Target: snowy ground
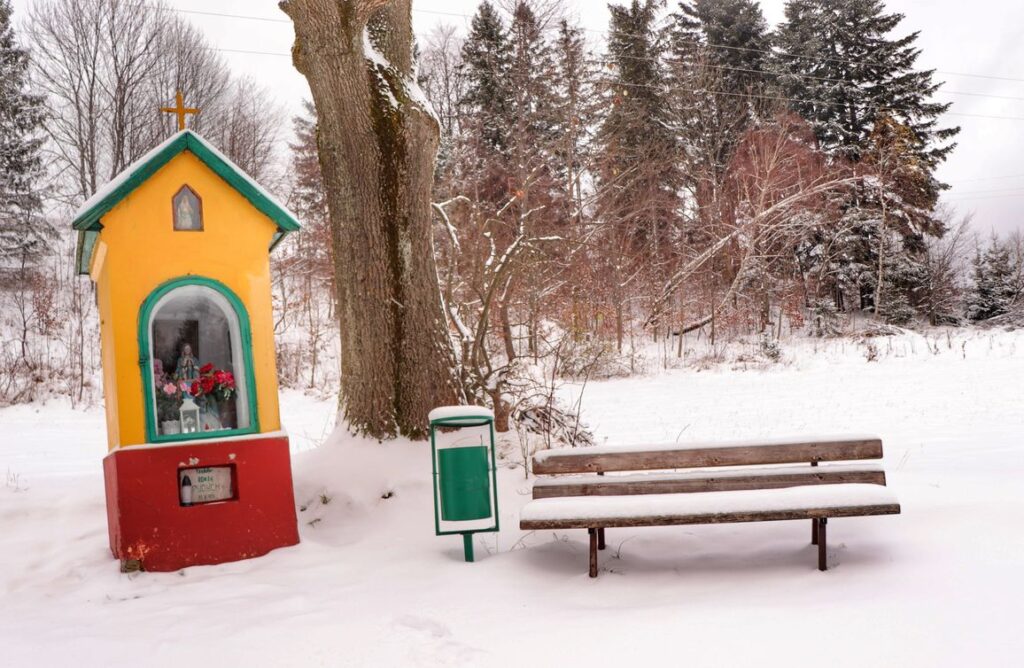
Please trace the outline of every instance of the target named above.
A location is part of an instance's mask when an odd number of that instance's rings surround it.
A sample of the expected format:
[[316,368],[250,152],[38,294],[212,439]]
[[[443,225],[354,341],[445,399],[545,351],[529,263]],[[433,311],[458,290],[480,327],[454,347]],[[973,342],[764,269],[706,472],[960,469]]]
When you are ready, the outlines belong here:
[[0,498],[0,663],[19,665],[432,665],[508,666],[605,664],[770,665],[1017,666],[1024,643],[1019,627],[1024,609],[1024,442],[1024,335],[977,332],[953,338],[908,336],[878,340],[880,361],[866,362],[863,345],[850,342],[786,344],[784,362],[766,369],[664,370],[648,377],[593,383],[583,388],[584,414],[601,441],[616,444],[871,431],[884,437],[890,486],[904,504],[901,516],[834,520],[829,530],[831,571],[817,572],[807,522],[610,530],[599,579],[587,578],[584,531],[525,535],[518,530],[517,513],[530,492],[520,468],[501,471],[502,533],[478,538],[478,563],[464,564],[458,537],[433,537],[429,450],[421,444],[378,445],[341,438],[314,449],[330,427],[331,405],[287,392],[282,405],[293,439],[302,544],[255,560],[166,574],[120,574],[107,549],[100,462],[105,444],[101,411],[76,412],[60,405],[0,409],[0,475],[8,471]]

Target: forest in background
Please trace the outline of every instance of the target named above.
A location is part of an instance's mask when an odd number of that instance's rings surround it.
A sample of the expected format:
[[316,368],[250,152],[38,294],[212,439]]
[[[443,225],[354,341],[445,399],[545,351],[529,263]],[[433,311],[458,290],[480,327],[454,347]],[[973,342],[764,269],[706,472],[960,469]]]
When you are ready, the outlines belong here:
[[[963,218],[937,204],[943,189],[934,172],[954,147],[957,128],[943,126],[933,73],[916,69],[915,34],[901,35],[900,19],[877,0],[790,0],[782,24],[770,29],[754,0],[612,3],[609,30],[597,40],[572,23],[553,0],[481,2],[466,34],[446,26],[418,38],[419,82],[433,105],[443,136],[434,185],[435,242],[441,290],[466,396],[495,407],[501,429],[522,425],[573,442],[578,426],[553,400],[556,378],[596,378],[642,371],[642,352],[654,342],[682,359],[686,340],[723,341],[754,336],[765,359],[777,357],[779,339],[796,331],[820,337],[851,333],[854,322],[901,326],[964,324],[1014,318],[1024,283],[1024,238],[977,238]],[[26,402],[49,394],[66,394],[76,402],[96,401],[98,352],[92,285],[74,274],[74,237],[66,223],[77,204],[174,130],[172,118],[157,112],[177,90],[202,111],[192,126],[288,203],[305,224],[274,256],[279,368],[283,385],[321,389],[335,386],[338,372],[330,229],[316,151],[316,121],[309,105],[287,134],[283,109],[266,109],[272,96],[254,81],[234,76],[199,31],[163,4],[133,0],[41,0],[14,26],[7,0],[0,0],[0,308],[4,343],[0,353],[0,403]]]

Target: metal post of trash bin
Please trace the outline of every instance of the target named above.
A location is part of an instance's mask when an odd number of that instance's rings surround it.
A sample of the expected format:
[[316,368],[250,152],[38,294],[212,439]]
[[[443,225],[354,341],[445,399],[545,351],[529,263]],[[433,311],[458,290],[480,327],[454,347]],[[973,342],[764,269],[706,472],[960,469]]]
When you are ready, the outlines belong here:
[[436,536],[462,534],[465,561],[474,562],[473,533],[499,531],[496,468],[496,461],[493,414],[488,408],[473,406],[450,406],[436,408],[429,413],[431,439]]

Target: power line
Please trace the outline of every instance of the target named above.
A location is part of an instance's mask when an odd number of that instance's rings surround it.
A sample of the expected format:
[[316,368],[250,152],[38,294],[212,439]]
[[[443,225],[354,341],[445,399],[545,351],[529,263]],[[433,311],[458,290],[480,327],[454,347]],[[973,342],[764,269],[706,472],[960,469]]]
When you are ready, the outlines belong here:
[[[878,65],[885,64],[870,60],[860,60],[807,56],[786,52],[781,50],[759,49],[712,43],[705,43],[694,40],[681,40],[687,43],[718,49],[734,50],[772,55],[782,55],[787,57],[820,62],[820,61],[859,65]],[[940,70],[936,69],[934,72],[948,75],[1020,82],[1024,82],[1024,78],[1008,77],[957,72]],[[426,10],[413,9],[412,12],[467,18],[472,19],[471,15],[449,13]],[[604,35],[607,31],[579,27],[579,30]],[[633,33],[620,33],[624,36],[631,37],[647,37],[648,35]]]
[[[594,85],[604,85],[623,86],[637,88],[652,89],[662,91],[680,91],[747,98],[751,98],[825,105],[833,105],[833,101],[808,98],[799,98],[777,95],[714,90],[707,88],[693,88],[682,86],[658,86],[650,84],[630,83],[618,81],[610,82],[606,79],[587,79],[582,82]],[[1024,116],[1006,116],[944,111],[943,114],[954,116],[977,118],[1007,120],[1024,120]],[[911,108],[897,107],[884,107],[879,111],[899,111],[911,114],[917,114],[919,110]]]
[[[755,74],[759,76],[788,77],[832,83],[850,83],[846,80],[837,78],[823,77],[805,74],[764,70],[758,70],[733,66],[706,63],[702,66],[714,69]],[[958,95],[1017,101],[1024,101],[1024,96],[1006,96],[993,94],[945,90],[939,89],[934,94]],[[657,58],[622,55],[616,57],[651,62],[658,62]],[[604,65],[613,64],[612,60],[596,58],[584,61],[593,64]]]
[[955,197],[943,198],[943,201],[956,202],[965,202],[980,201],[1000,199],[1017,198],[1024,197],[1024,192],[1020,192],[1018,193],[1009,193],[1001,195],[976,196],[964,197]]
[[[659,87],[648,84],[634,84],[623,82],[616,82],[612,85],[651,88],[665,91],[674,90],[719,95],[780,101],[797,102],[810,104],[831,105],[831,101],[805,98],[796,98],[785,96],[763,94],[722,91],[700,88],[690,88],[678,86]],[[1024,121],[1024,116],[1009,116],[987,115],[945,111],[944,114],[953,116],[977,118],[1007,120],[1019,120]],[[914,113],[914,109],[890,107],[880,110],[898,111]],[[604,81],[591,81],[586,81],[591,84],[608,82]]]
[[[656,86],[648,84],[616,82],[612,85],[651,89],[663,91],[682,91],[747,98],[826,105],[832,105],[831,101],[752,93],[743,93],[677,86]],[[221,47],[205,47],[209,50],[247,55],[260,55],[290,58],[292,54],[273,52],[225,48]],[[1024,116],[1006,116],[944,111],[943,114],[951,116],[973,118],[1001,120],[1015,120],[1024,121]],[[582,82],[592,85],[608,84],[609,80],[599,79],[589,79]],[[915,113],[917,110],[898,107],[889,107],[888,110]]]
[[[248,55],[260,55],[291,58],[291,54],[286,53],[218,47],[204,47],[210,50]],[[1020,101],[1024,101],[1024,97],[1005,96],[957,91],[941,91],[937,94],[943,94],[969,96]],[[959,116],[994,119],[1017,120],[1024,120],[1024,117],[970,114],[946,111],[945,114]],[[622,82],[618,82],[614,85],[638,86],[647,88],[663,90],[687,90],[693,92],[701,92],[701,89],[697,89],[674,86],[662,87],[645,84],[629,84]],[[833,104],[824,100],[812,100],[771,95],[770,99],[785,100],[818,104]],[[765,95],[717,91],[705,91],[714,94],[765,98],[770,97]],[[712,66],[724,69],[742,71],[755,71],[725,66]],[[608,83],[604,80],[585,80],[589,84]],[[761,72],[765,75],[781,76],[781,73]],[[895,111],[913,111],[907,109],[899,108],[891,108]]]
[[[780,101],[799,102],[814,104],[831,104],[827,101],[795,98],[779,96],[751,94],[680,87],[662,87],[645,84],[627,84],[620,82],[617,84],[666,90],[686,90],[692,92],[741,97],[750,97]],[[275,23],[291,23],[290,19],[163,7],[162,9],[184,14]],[[713,68],[755,73],[762,75],[789,76],[829,82],[844,82],[840,79],[793,73],[779,73],[720,65],[708,65]],[[216,47],[206,47],[211,50],[226,53],[291,58],[291,54],[267,51]],[[805,59],[809,57],[784,52],[716,44],[702,44],[708,47],[753,52],[771,55],[781,55]],[[1005,116],[945,111],[946,115],[969,118],[1024,121],[1024,116]],[[934,70],[936,73],[967,77],[997,80],[1024,82],[1023,78],[1018,78]],[[1024,101],[1022,97],[1006,96],[958,91],[937,91],[946,94]],[[417,13],[467,19],[472,19],[471,15],[433,10],[411,9]],[[966,179],[960,182],[981,181],[999,179],[1024,178],[1024,174]],[[820,60],[853,64],[870,64],[871,61],[864,61],[824,58]],[[983,199],[1018,195],[992,195],[984,197],[965,197],[962,199]],[[583,28],[578,28],[583,31],[605,35],[605,31]],[[591,85],[607,83],[603,80],[588,80]],[[957,195],[953,199],[976,192],[980,193],[986,191],[971,191]],[[650,60],[656,59],[633,56],[626,57]],[[685,40],[690,43],[702,45],[694,40]],[[892,109],[896,111],[915,111],[903,109]]]
[[286,53],[261,51],[257,50],[249,50],[228,48],[216,47],[203,47],[204,49],[209,50],[228,53],[232,53],[250,55],[259,55],[291,58],[293,55]]
[[[656,86],[649,84],[616,82],[612,85],[651,89],[663,91],[681,91],[746,98],[806,103],[810,104],[831,105],[831,101],[752,93],[743,93],[677,86]],[[1024,121],[1024,116],[1006,116],[944,111],[943,114],[952,116],[974,118],[1001,120],[1015,120]],[[292,58],[291,54],[271,52],[213,47],[206,47],[210,50],[222,52],[250,55],[261,55]],[[588,79],[583,82],[592,85],[608,84],[608,80],[598,79]],[[909,113],[916,113],[914,109],[895,107],[889,107],[888,110]]]
[[[705,43],[694,40],[681,40],[687,43],[710,48],[741,51],[786,57],[805,60],[832,62],[857,65],[876,65],[883,64],[876,61],[807,56],[786,52],[781,50],[759,49],[712,43]],[[164,9],[180,13],[279,23],[291,23],[290,19],[281,19],[266,17],[164,7]],[[935,73],[953,76],[1017,82],[1024,83],[1024,78],[950,71],[935,69]],[[473,19],[472,15],[457,13],[412,8],[411,12],[424,14],[467,19]],[[597,34],[605,35],[607,31],[579,27],[579,30]],[[648,36],[634,33],[621,33],[625,36],[642,37]],[[558,28],[551,26],[543,29],[553,30]]]
[[[826,105],[833,104],[829,101],[805,98],[795,98],[786,96],[713,90],[701,88],[691,88],[680,86],[656,86],[649,84],[615,82],[613,85],[652,89],[663,91],[683,91],[736,97]],[[287,58],[293,57],[290,53],[273,52],[257,50],[237,49],[211,46],[203,48],[213,51],[246,55],[257,55]],[[943,114],[959,117],[998,120],[1005,120],[1024,121],[1024,116],[1007,116],[944,111]],[[254,19],[264,17],[252,17],[240,15],[199,12],[195,10],[181,10],[168,8],[172,11],[179,11],[185,13],[200,13],[233,18]],[[899,107],[887,107],[891,111],[898,111],[910,114],[917,114],[919,110]],[[608,80],[598,79],[592,79],[583,81],[592,85],[608,85]],[[269,19],[265,20],[277,22],[286,20]]]
[[170,7],[154,6],[151,8],[179,13],[225,18],[231,18],[265,22],[276,23],[291,23],[291,19],[286,19],[248,15],[242,15],[216,12],[196,10],[190,10]]
[[[832,105],[831,101],[752,93],[743,93],[677,86],[658,86],[647,84],[620,82],[616,82],[612,85],[664,91],[683,91],[736,97],[826,105]],[[221,47],[205,47],[209,50],[247,55],[260,55],[290,58],[292,54],[273,52],[225,48]],[[944,111],[943,114],[951,116],[973,118],[1000,120],[1013,120],[1024,121],[1024,116],[1007,116]],[[609,80],[599,79],[588,79],[583,82],[593,85],[609,84]],[[917,113],[915,109],[896,107],[887,107],[891,111],[898,111],[912,114]]]
[[1024,178],[1024,174],[1014,174],[1010,175],[1001,175],[986,177],[981,177],[966,179],[960,179],[959,182],[964,183],[971,182],[995,180],[999,180],[1020,178]]
[[951,194],[958,197],[966,195],[985,194],[997,193],[1014,192],[1024,191],[1024,187],[1020,186],[1014,187],[993,189],[955,192]]
[[[708,65],[713,68],[731,71],[755,73],[761,76],[794,76],[798,78],[840,83],[845,82],[840,79],[793,73],[772,72],[724,65]],[[277,23],[291,23],[290,19],[285,19],[194,10],[167,8],[171,11],[188,14]],[[940,94],[1020,101],[1024,101],[1024,97],[944,90],[939,89],[936,93]],[[956,117],[995,120],[1024,120],[1024,116],[1010,116],[947,111],[942,113]],[[291,58],[291,54],[252,50],[210,47],[216,51],[246,55],[259,55]],[[821,100],[805,100],[780,96],[748,95],[756,98],[816,104],[832,104]],[[413,9],[413,12],[452,17],[473,18],[469,15],[429,10]],[[750,51],[766,54],[786,53],[722,45],[708,44],[707,46]],[[1024,81],[1024,79],[1013,79],[934,70],[935,72],[964,76]],[[823,59],[856,64],[863,64],[872,62],[835,59]],[[719,95],[749,96],[745,94],[724,92],[708,91]],[[624,56],[633,59],[656,61],[656,59],[636,56]],[[916,110],[894,108],[891,110],[912,113]],[[694,92],[701,92],[695,89],[686,89],[676,87],[668,90],[690,90]],[[610,62],[591,58],[590,63]],[[583,29],[589,32],[602,32],[591,29]],[[697,44],[694,40],[686,41]],[[637,86],[643,84],[631,84]]]

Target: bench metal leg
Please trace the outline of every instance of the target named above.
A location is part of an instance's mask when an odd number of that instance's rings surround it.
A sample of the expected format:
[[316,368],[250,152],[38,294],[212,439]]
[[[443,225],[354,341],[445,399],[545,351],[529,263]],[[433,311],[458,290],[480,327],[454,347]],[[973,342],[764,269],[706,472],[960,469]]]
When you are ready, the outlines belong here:
[[[606,549],[605,532],[605,528],[598,528],[598,549],[602,550]],[[604,476],[606,472],[600,471],[596,474],[599,476]]]
[[[598,549],[602,550],[606,549],[605,532],[604,528],[597,529],[598,535]],[[599,476],[604,476],[606,472],[600,471],[596,474]]]
[[[811,545],[818,545],[818,519],[812,519],[812,532]],[[811,467],[818,467],[818,461],[811,461],[810,464]]]
[[827,571],[827,543],[826,534],[827,518],[822,517],[817,520],[818,567],[819,571]]
[[598,574],[598,530],[594,528],[588,529],[589,535],[589,576],[592,578],[596,578]]

